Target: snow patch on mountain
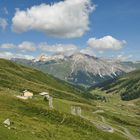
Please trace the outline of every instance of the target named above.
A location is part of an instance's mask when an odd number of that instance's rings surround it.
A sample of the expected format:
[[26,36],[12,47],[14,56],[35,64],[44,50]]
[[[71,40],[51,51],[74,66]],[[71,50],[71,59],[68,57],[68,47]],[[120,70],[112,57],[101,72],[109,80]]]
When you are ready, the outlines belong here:
[[98,58],[96,57],[81,53],[75,53],[75,54],[68,56],[66,56],[62,54],[57,54],[50,56],[42,55],[33,60],[29,62],[29,61],[22,60],[22,61],[18,59],[16,60],[14,59],[15,62],[29,66],[37,68],[42,71],[46,73],[48,73],[62,80],[68,81],[69,82],[73,84],[83,85],[90,86],[103,81],[107,80],[111,78],[114,78],[124,73],[130,72],[131,71],[135,69],[135,68],[123,63],[120,61],[113,59]]

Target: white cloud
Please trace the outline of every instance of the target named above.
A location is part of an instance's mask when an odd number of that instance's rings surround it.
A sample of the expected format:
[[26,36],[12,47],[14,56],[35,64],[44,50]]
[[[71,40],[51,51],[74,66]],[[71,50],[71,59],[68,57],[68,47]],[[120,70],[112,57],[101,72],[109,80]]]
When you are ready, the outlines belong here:
[[18,48],[23,50],[26,51],[24,50],[31,51],[35,51],[36,49],[36,45],[32,42],[25,41],[18,45]]
[[134,56],[130,54],[130,55],[119,54],[117,57],[117,60],[123,61],[127,61],[133,57]]
[[34,57],[29,55],[25,55],[16,53],[15,54],[10,52],[0,52],[0,58],[8,59],[15,58],[30,59],[28,60],[34,59]]
[[105,37],[98,39],[94,38],[90,38],[87,42],[88,46],[94,49],[102,51],[101,50],[103,51],[106,50],[118,50],[122,48],[126,43],[126,41],[124,40],[120,41],[122,40],[118,40],[114,38],[111,36],[105,36]]
[[12,20],[13,24],[13,30],[16,32],[25,32],[31,30],[35,30],[44,32],[48,35],[63,38],[68,38],[81,37],[85,32],[89,30],[89,15],[96,7],[96,5],[92,5],[90,0],[64,0],[66,1],[61,1],[57,3],[55,3],[51,5],[47,4],[43,4],[36,6],[34,6],[29,9],[25,11],[17,9],[15,15]]
[[24,53],[28,51],[29,53],[29,51],[33,52],[31,51],[36,51],[38,49],[39,51],[39,48],[42,52],[51,53],[73,53],[77,51],[78,51],[78,47],[76,45],[72,44],[60,44],[50,45],[45,42],[43,42],[38,44],[32,43],[34,42],[25,41],[21,43],[16,45],[16,44],[9,43],[1,44],[0,43],[0,48],[5,49],[14,49],[19,50]]
[[78,49],[79,48],[75,45],[71,44],[63,44],[49,45],[46,43],[40,43],[39,46],[40,49],[45,52],[56,53],[73,53],[77,51]]
[[36,46],[33,42],[25,41],[23,42],[22,43],[17,45],[12,43],[8,43],[0,44],[0,48],[5,49],[15,49],[13,48],[19,49],[23,52],[28,51],[35,51],[36,50]]
[[13,54],[14,56],[11,58],[19,58],[28,59],[29,60],[34,59],[34,56],[29,55],[17,54],[15,54],[17,55]]
[[6,19],[5,18],[1,18],[0,16],[0,28],[3,30],[5,30],[8,24]]
[[16,47],[17,46],[11,43],[4,43],[6,44],[2,44],[1,43],[0,48],[5,49],[12,49]]
[[103,54],[105,52],[101,50],[100,49],[99,54]]
[[91,56],[96,56],[95,52],[93,51],[94,50],[89,47],[82,49],[79,51],[84,54],[87,54]]
[[0,58],[11,59],[13,55],[11,52],[0,52]]

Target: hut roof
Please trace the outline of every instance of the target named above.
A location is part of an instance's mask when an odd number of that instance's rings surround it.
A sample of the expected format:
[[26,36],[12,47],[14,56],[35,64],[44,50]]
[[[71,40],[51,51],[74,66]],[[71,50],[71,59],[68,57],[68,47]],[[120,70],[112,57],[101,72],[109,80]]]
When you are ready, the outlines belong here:
[[41,92],[43,93],[39,93],[39,95],[43,96],[48,95],[50,94],[47,92]]

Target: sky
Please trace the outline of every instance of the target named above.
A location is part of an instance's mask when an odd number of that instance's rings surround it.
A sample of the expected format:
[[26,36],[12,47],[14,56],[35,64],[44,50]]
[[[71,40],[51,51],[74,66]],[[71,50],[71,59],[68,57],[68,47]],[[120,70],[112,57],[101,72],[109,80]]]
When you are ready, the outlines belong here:
[[125,61],[129,60],[136,61],[140,60],[140,0],[63,0],[11,0],[0,0],[0,57],[9,59],[13,57],[32,59],[42,54],[51,55],[51,54],[62,53],[68,55],[79,52],[100,57],[110,58],[114,58]]

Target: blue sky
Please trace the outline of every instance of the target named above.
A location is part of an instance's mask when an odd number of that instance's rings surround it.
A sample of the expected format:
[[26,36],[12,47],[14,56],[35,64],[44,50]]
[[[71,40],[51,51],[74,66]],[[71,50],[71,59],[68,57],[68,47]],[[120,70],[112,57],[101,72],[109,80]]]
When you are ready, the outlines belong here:
[[[61,2],[64,7],[66,4],[59,0],[21,0],[23,1],[15,0],[10,1],[8,0],[0,0],[0,48],[1,56],[3,56],[2,53],[9,52],[13,54],[29,55],[33,56],[37,56],[41,53],[56,52],[52,51],[51,47],[55,49],[56,48],[61,46],[66,51],[65,47],[78,47],[79,50],[84,49],[82,50],[88,49],[88,52],[93,51],[93,55],[101,57],[112,57],[125,59],[136,60],[140,60],[140,1],[138,0],[90,0],[80,0],[84,2],[90,2],[89,6],[93,7],[94,4],[94,10],[88,11],[86,12],[88,19],[85,21],[84,18],[81,21],[79,18],[79,27],[82,34],[79,34],[76,23],[74,21],[71,21],[71,25],[67,24],[64,27],[64,35],[60,34],[61,37],[59,37],[59,25],[56,31],[52,26],[49,30],[45,28],[50,21],[50,19],[55,20],[49,15],[48,15],[49,19],[46,19],[43,24],[47,24],[43,27],[36,26],[38,27],[32,27],[32,29],[28,29],[30,24],[27,24],[28,20],[22,19],[18,15],[14,23],[12,20],[17,13],[16,9],[18,8],[20,13],[22,11],[27,12],[27,7],[31,12],[31,7],[36,5],[38,9],[43,2],[46,6],[51,4],[50,9],[55,3],[57,6],[56,17],[58,17],[61,12],[59,14],[59,8],[57,4]],[[37,47],[34,51],[23,46],[19,47],[23,42],[32,42],[32,44],[26,44],[30,47]],[[46,47],[47,49],[40,49],[39,47],[42,42],[47,44]],[[8,47],[2,47],[3,44],[11,44],[16,45],[12,48]],[[2,19],[5,19],[8,25],[7,26],[2,24]],[[105,41],[110,42],[114,41],[115,43],[109,45]],[[71,32],[68,28],[72,26],[73,31]],[[28,26],[23,27],[22,23],[24,23]],[[89,30],[84,29],[85,27],[89,27]],[[38,17],[37,15],[36,20],[40,20]],[[27,31],[19,30],[22,28]],[[82,3],[78,7],[81,12],[80,7]],[[80,22],[85,22],[85,24],[84,25]],[[62,19],[65,20],[64,25],[67,19]],[[15,25],[13,31],[13,24]],[[87,42],[91,39],[90,43]],[[86,24],[87,20],[89,24]],[[51,51],[45,51],[48,49]],[[73,18],[76,19],[72,14]],[[47,12],[43,14],[48,14]],[[46,46],[44,44],[43,48]],[[19,22],[19,18],[20,20],[20,25]],[[68,37],[64,36],[68,35]],[[65,11],[68,12],[72,11]],[[117,44],[114,46],[112,45]],[[69,9],[72,10],[72,8]],[[42,23],[39,24],[42,25]]]

